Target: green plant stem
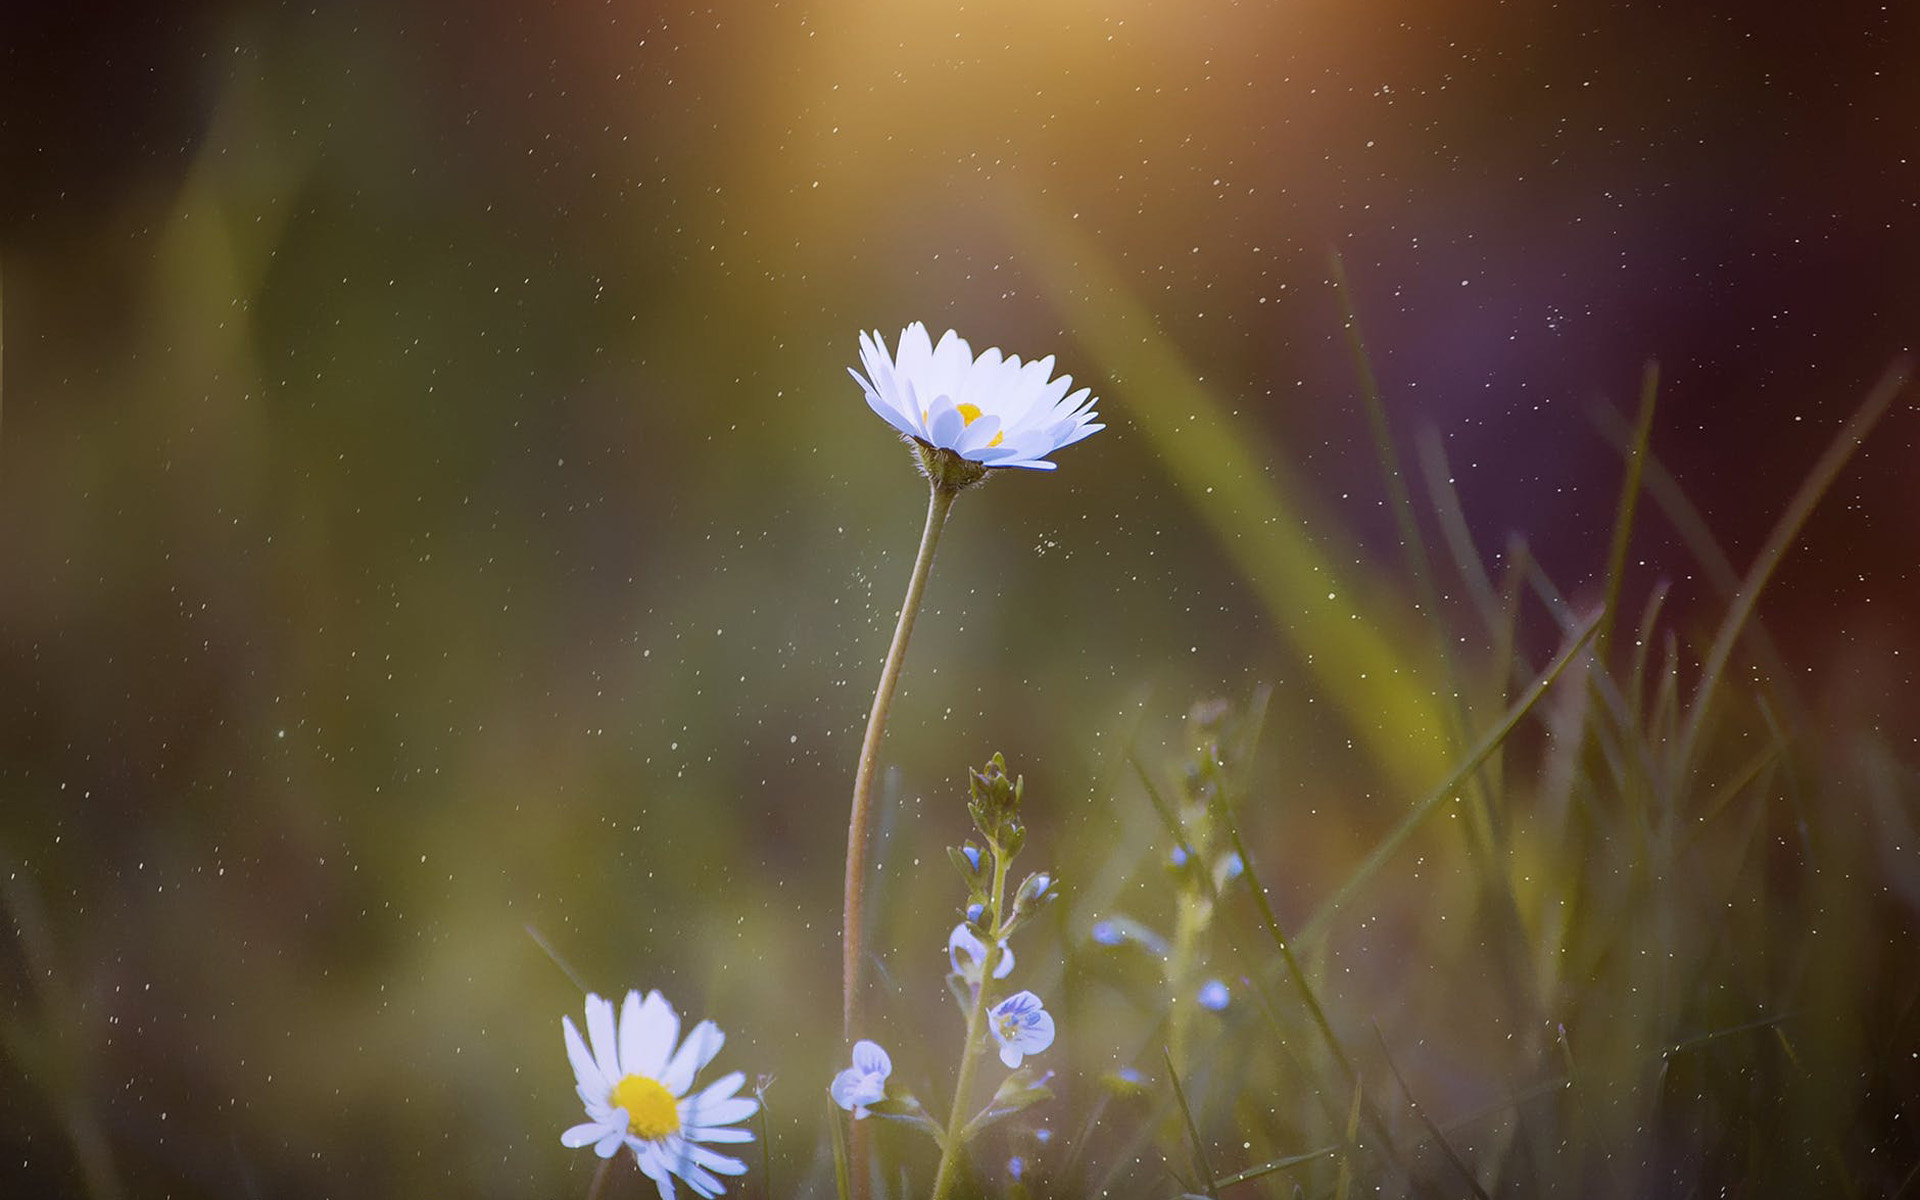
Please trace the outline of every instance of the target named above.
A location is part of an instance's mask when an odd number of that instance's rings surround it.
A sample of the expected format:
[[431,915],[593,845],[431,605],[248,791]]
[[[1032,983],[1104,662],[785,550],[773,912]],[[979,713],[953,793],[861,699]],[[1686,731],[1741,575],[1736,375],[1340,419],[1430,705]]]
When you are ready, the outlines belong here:
[[[944,1139],[933,1192],[933,1200],[943,1200],[951,1191],[957,1176],[960,1157],[960,1140],[965,1124],[965,1105],[973,1084],[984,1038],[987,1007],[985,979],[977,990],[968,1022],[966,1048],[960,1066],[946,1135]],[[989,961],[995,952],[989,951]]]
[[957,1179],[967,1122],[966,1111],[985,1038],[988,990],[1001,953],[999,942],[1002,935],[1001,913],[1007,872],[1007,856],[995,842],[992,846],[995,865],[990,904],[989,936],[980,968],[981,976],[969,1015],[965,1046],[958,1074],[932,1196],[934,1200],[946,1200]]
[[[874,698],[860,754],[851,801],[844,894],[843,944],[843,1032],[849,1039],[854,1035],[857,1012],[857,990],[863,939],[866,852],[871,812],[871,794],[881,741],[906,650],[921,603],[937,544],[957,491],[932,482],[925,526],[910,581]],[[856,1160],[856,1179],[861,1164]]]

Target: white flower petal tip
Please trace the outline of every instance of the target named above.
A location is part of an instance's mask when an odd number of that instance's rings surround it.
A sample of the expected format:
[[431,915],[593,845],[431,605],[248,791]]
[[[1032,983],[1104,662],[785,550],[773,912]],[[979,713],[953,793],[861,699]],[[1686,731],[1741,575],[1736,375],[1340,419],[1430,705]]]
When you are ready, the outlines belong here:
[[866,1105],[876,1103],[885,1097],[886,1082],[892,1071],[890,1058],[884,1048],[869,1040],[861,1040],[853,1047],[852,1066],[837,1075],[830,1086],[830,1095],[837,1105],[859,1119],[867,1116]]
[[563,1018],[564,1039],[587,1120],[567,1129],[560,1138],[566,1148],[591,1147],[600,1158],[611,1158],[624,1146],[632,1152],[641,1171],[654,1182],[663,1200],[674,1200],[676,1176],[702,1198],[725,1192],[718,1176],[742,1174],[747,1168],[740,1160],[715,1153],[699,1143],[738,1143],[752,1141],[751,1131],[734,1127],[758,1111],[758,1102],[735,1096],[745,1079],[736,1071],[692,1093],[693,1080],[724,1044],[724,1036],[710,1020],[701,1022],[680,1042],[678,1015],[659,993],[628,992],[617,1013],[612,1002],[593,994],[586,999],[587,1036],[583,1038],[571,1018]]
[[[977,987],[981,981],[988,948],[963,922],[956,925],[950,934],[948,948],[952,970],[970,985]],[[1003,938],[998,944],[998,954],[993,971],[993,979],[1005,979],[1014,969],[1014,956]]]
[[1010,1069],[1018,1069],[1026,1055],[1039,1053],[1051,1046],[1055,1037],[1054,1019],[1045,1010],[1039,998],[1031,991],[1020,991],[997,1003],[991,1011],[989,1024],[992,1035],[999,1044],[1001,1061]]
[[850,369],[871,408],[899,432],[937,450],[947,451],[982,468],[1055,469],[1049,455],[1102,429],[1089,388],[1070,392],[1071,376],[1051,377],[1053,357],[1025,363],[992,347],[975,357],[968,343],[949,329],[934,346],[923,323],[915,322],[903,329],[892,355],[878,332],[860,334],[860,358],[866,373]]

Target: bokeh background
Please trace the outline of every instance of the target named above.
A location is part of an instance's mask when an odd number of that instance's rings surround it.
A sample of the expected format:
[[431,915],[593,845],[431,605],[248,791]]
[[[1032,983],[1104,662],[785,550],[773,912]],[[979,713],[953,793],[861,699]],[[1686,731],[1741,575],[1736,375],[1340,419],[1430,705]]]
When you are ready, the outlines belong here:
[[[860,331],[921,321],[1060,366],[1098,391],[1108,432],[962,499],[940,554],[888,742],[879,950],[911,996],[936,998],[955,890],[941,848],[964,833],[964,768],[1001,749],[1029,781],[1036,862],[1070,868],[1119,825],[1153,835],[1116,745],[1174,755],[1192,702],[1273,693],[1247,825],[1284,917],[1298,920],[1447,765],[1430,665],[1360,394],[1329,254],[1340,254],[1422,519],[1441,541],[1429,480],[1445,480],[1490,571],[1521,541],[1577,608],[1599,597],[1623,457],[1602,413],[1631,413],[1644,361],[1662,369],[1652,451],[1739,572],[1837,427],[1920,326],[1920,11],[1906,5],[1718,6],[981,0],[963,5],[861,3],[16,3],[0,14],[0,870],[9,921],[0,946],[0,1195],[583,1195],[592,1163],[557,1144],[576,1109],[557,1026],[587,988],[655,987],[730,1031],[726,1064],[768,1074],[779,1195],[825,1187],[819,1086],[837,1066],[839,880],[851,768],[925,504],[909,460],[846,377]],[[1893,791],[1861,812],[1884,905],[1855,936],[1873,962],[1911,955],[1920,849],[1912,839],[1920,596],[1919,417],[1904,394],[1819,508],[1760,606],[1812,738],[1872,738]],[[1648,501],[1628,561],[1630,612],[1662,581],[1687,681],[1725,604],[1678,521]],[[1354,1002],[1377,1012],[1434,983],[1389,961]],[[1893,1038],[1914,1038],[1911,992],[1860,996]],[[896,1015],[900,1041],[952,1041],[935,1002]],[[1486,649],[1457,582],[1440,580],[1463,654]],[[1435,903],[1418,871],[1381,887],[1382,912]],[[1538,666],[1558,632],[1537,609],[1520,626]]]

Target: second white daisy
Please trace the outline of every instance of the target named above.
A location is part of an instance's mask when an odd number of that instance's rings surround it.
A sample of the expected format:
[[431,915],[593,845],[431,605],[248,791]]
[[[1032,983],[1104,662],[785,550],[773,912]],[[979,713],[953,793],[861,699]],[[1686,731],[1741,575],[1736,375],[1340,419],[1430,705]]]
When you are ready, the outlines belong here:
[[632,1150],[640,1170],[655,1183],[663,1200],[674,1200],[676,1175],[703,1199],[726,1191],[718,1175],[738,1176],[747,1169],[741,1160],[714,1152],[697,1143],[744,1143],[752,1140],[751,1131],[733,1127],[758,1111],[757,1101],[736,1096],[746,1077],[734,1071],[690,1095],[694,1078],[719,1052],[726,1038],[712,1021],[702,1021],[680,1042],[678,1016],[658,992],[628,991],[616,1024],[612,1002],[590,993],[586,998],[587,1038],[584,1042],[570,1017],[562,1019],[566,1046],[588,1120],[565,1131],[560,1140],[570,1148],[592,1145],[601,1158],[611,1158],[623,1145]]

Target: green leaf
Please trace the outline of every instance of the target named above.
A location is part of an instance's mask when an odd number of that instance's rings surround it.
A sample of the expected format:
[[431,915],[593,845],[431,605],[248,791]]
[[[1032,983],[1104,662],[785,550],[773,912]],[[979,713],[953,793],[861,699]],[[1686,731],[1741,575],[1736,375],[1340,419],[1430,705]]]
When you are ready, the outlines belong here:
[[896,1096],[889,1096],[879,1101],[864,1106],[869,1115],[900,1122],[923,1130],[944,1146],[944,1131],[930,1116],[916,1098],[908,1093]]
[[962,1132],[961,1141],[965,1143],[991,1124],[1052,1098],[1054,1094],[1044,1083],[1053,1073],[1036,1074],[1033,1068],[1023,1067],[1009,1074],[985,1107],[973,1118]]

